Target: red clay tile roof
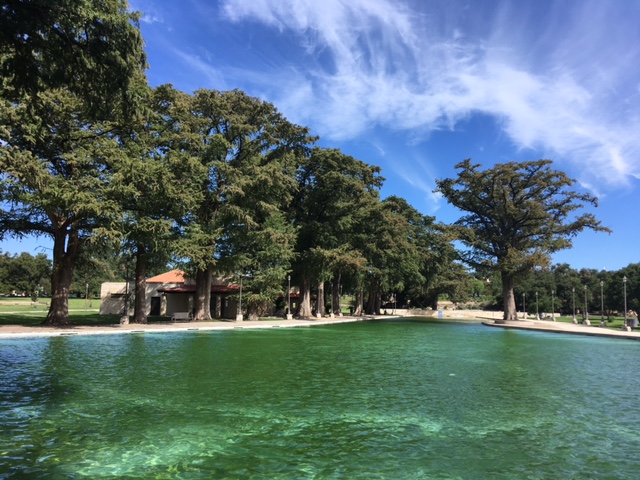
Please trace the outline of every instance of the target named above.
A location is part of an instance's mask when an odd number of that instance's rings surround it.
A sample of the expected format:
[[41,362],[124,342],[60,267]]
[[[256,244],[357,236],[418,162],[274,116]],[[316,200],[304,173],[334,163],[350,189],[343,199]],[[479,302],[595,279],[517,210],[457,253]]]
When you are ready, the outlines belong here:
[[176,269],[150,278],[145,281],[148,283],[184,283],[185,279],[185,272]]
[[[164,293],[182,293],[182,294],[186,293],[190,294],[195,293],[196,289],[196,285],[186,285],[179,287],[167,287],[159,288],[157,292]],[[218,294],[230,294],[239,291],[239,285],[231,285],[227,286],[221,285],[212,285],[211,289],[211,293]]]

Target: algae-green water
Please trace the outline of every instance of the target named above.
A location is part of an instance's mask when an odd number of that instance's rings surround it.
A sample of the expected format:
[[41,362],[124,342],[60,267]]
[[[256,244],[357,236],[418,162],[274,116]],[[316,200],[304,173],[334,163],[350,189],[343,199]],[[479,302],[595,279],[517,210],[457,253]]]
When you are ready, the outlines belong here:
[[497,329],[479,325],[443,324],[404,320],[284,329],[85,336],[0,340],[0,479],[401,479],[549,479],[640,479],[640,388],[637,369],[640,342]]

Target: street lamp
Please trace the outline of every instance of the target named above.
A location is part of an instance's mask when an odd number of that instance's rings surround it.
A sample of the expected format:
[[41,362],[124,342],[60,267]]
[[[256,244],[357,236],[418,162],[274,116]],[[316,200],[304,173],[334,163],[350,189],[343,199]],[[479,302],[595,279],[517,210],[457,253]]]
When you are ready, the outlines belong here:
[[526,308],[525,297],[525,293],[524,291],[522,295],[523,301],[523,319],[526,319]]
[[587,285],[584,285],[584,302],[585,308],[584,315],[584,319],[583,323],[587,325],[591,325],[590,324],[588,317],[588,313],[587,296]]
[[572,319],[574,324],[578,323],[577,322],[576,316],[575,299],[575,287],[572,287],[572,295],[573,313],[573,317]]
[[536,320],[539,320],[539,316],[538,299],[538,293],[536,290],[535,294],[536,300]]
[[603,292],[603,288],[604,282],[602,281],[600,281],[601,293],[601,320],[600,327],[605,327],[604,314]]
[[240,281],[239,300],[238,309],[236,317],[236,321],[243,321],[242,306],[242,281],[243,279],[241,274],[240,277]]
[[624,322],[625,328],[627,325],[627,298],[626,291],[627,277],[625,276],[623,277],[624,293]]
[[555,308],[554,304],[555,300],[554,294],[555,296],[555,291],[553,290],[551,291],[552,297],[552,320],[555,321]]
[[290,296],[290,282],[291,278],[289,274],[287,278],[288,280],[287,300],[287,319],[290,320],[292,319],[291,309]]

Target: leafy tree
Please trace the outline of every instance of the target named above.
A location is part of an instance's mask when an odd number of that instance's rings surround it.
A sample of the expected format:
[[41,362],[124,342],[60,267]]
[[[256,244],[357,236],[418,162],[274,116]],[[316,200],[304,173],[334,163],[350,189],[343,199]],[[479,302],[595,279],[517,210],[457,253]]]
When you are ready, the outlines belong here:
[[516,320],[516,307],[514,293],[515,279],[537,266],[547,266],[552,253],[571,247],[573,237],[583,230],[608,231],[590,212],[575,217],[574,212],[585,204],[598,205],[595,197],[570,190],[574,182],[562,172],[550,169],[551,161],[545,160],[517,163],[496,164],[493,168],[481,171],[479,166],[466,159],[455,167],[460,170],[457,178],[437,181],[438,190],[449,202],[467,213],[455,223],[457,237],[470,249],[462,253],[464,260],[474,268],[489,269],[500,271],[503,290],[504,320]]
[[0,292],[6,294],[15,291],[19,293],[25,292],[30,295],[39,288],[46,288],[49,281],[49,277],[51,272],[51,261],[42,253],[36,255],[35,257],[28,253],[24,252],[19,255],[6,253],[4,255],[0,250]]
[[86,242],[77,259],[73,274],[73,280],[70,287],[70,293],[85,294],[87,284],[89,287],[89,297],[99,297],[101,289],[101,284],[104,282],[120,280],[119,254],[118,253],[116,241],[99,241],[96,239],[91,242]]
[[126,1],[58,0],[45,1],[7,0],[0,4],[0,72],[0,194],[0,236],[46,235],[53,238],[52,300],[45,324],[68,324],[68,296],[76,260],[88,240],[113,234],[119,206],[110,183],[115,166],[121,159],[122,150],[118,142],[118,131],[126,119],[132,119],[137,106],[138,94],[145,85],[143,74],[145,60],[136,14],[128,13]]
[[361,223],[369,219],[368,212],[372,205],[379,205],[379,189],[383,182],[379,167],[371,166],[335,149],[314,148],[298,169],[298,188],[291,212],[298,231],[296,250],[297,256],[294,268],[294,277],[300,286],[301,292],[299,315],[305,317],[311,316],[311,288],[314,283],[319,286],[317,306],[318,313],[324,313],[324,282],[332,278],[332,310],[339,311],[339,287],[342,275],[363,271],[367,263],[362,251],[356,247],[356,233],[362,229]]
[[256,320],[261,316],[268,314],[276,299],[283,294],[283,281],[290,269],[290,265],[294,255],[296,232],[293,226],[281,211],[274,209],[272,211],[254,216],[252,224],[230,229],[224,245],[221,249],[219,267],[223,270],[241,272],[243,284],[242,304],[247,308],[249,320]]
[[[265,227],[264,223],[274,211],[286,204],[290,200],[294,187],[294,170],[298,157],[315,139],[309,136],[308,129],[289,123],[272,104],[253,98],[238,90],[225,92],[200,90],[192,98],[189,154],[199,160],[201,167],[197,176],[199,201],[192,210],[185,225],[178,251],[180,256],[189,260],[197,285],[195,300],[195,319],[209,320],[211,276],[224,248],[230,253],[238,249],[228,243],[231,239],[244,237],[234,234],[243,229],[247,232]],[[223,265],[227,273],[242,273],[243,261],[227,257]],[[260,244],[253,239],[253,246]]]
[[36,235],[50,236],[53,240],[52,302],[46,320],[47,324],[68,324],[68,296],[76,260],[84,244],[92,234],[106,235],[112,231],[120,210],[115,198],[117,194],[110,185],[111,168],[123,153],[108,124],[94,121],[86,116],[82,100],[62,89],[39,93],[41,109],[33,109],[25,104],[4,102],[0,105],[0,197],[3,207],[0,211],[0,235],[10,234],[15,236]]
[[[607,301],[613,308],[619,312],[624,313],[624,292],[626,283],[627,310],[632,310],[640,314],[640,263],[633,263],[616,272],[610,272],[608,286],[606,295]],[[623,282],[626,276],[627,281]]]
[[185,126],[190,120],[190,97],[167,84],[147,91],[146,101],[147,107],[139,117],[139,121],[127,136],[121,135],[121,141],[127,154],[112,181],[117,182],[122,193],[118,199],[124,213],[121,225],[124,249],[130,252],[135,260],[135,284],[134,323],[147,323],[146,302],[146,280],[148,269],[158,265],[166,265],[171,258],[180,227],[189,211],[201,198],[193,180],[199,174],[200,164],[185,151],[188,140]]
[[[400,293],[400,299],[419,301],[428,292],[437,298],[434,288],[444,288],[443,271],[451,266],[454,251],[442,230],[433,217],[424,216],[400,197],[392,196],[381,201],[377,208],[371,210],[369,218],[363,224],[364,229],[359,233],[359,244],[367,260],[367,269],[362,278],[367,291],[366,312],[379,314],[383,297],[390,298]],[[361,305],[355,305],[357,310]]]
[[89,110],[100,117],[111,117],[113,111],[126,112],[135,102],[131,81],[147,66],[138,22],[140,14],[128,11],[128,2],[124,0],[99,1],[95,0],[1,0],[0,5],[0,75],[4,80],[0,84],[0,94],[2,98],[37,104],[41,94],[50,89],[66,88],[73,95],[84,99]]

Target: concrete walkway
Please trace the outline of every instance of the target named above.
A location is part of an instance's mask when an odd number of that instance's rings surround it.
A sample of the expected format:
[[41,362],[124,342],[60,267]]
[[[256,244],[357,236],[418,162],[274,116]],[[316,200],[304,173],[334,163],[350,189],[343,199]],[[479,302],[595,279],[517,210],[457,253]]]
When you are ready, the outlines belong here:
[[389,315],[382,317],[367,316],[361,317],[346,317],[311,319],[303,319],[283,320],[277,319],[254,321],[244,321],[240,322],[230,321],[196,322],[170,322],[143,324],[80,326],[66,326],[62,327],[40,326],[4,325],[0,326],[0,338],[19,338],[82,335],[93,335],[166,332],[199,331],[278,328],[305,327],[355,322],[371,320],[378,318],[395,318]]
[[629,332],[620,330],[613,330],[596,326],[586,326],[588,325],[542,320],[523,320],[509,321],[502,323],[497,323],[493,320],[484,320],[482,323],[487,326],[510,329],[531,330],[535,330],[548,332],[595,336],[640,340],[640,331],[633,331]]
[[[345,317],[313,319],[296,319],[292,320],[276,319],[237,322],[231,321],[197,322],[170,322],[146,324],[79,326],[68,326],[64,327],[5,325],[0,326],[0,338],[19,338],[82,335],[93,335],[172,332],[253,329],[306,327],[356,322],[383,319],[400,318],[397,316],[385,315],[383,316]],[[534,330],[549,332],[607,337],[640,340],[640,331],[625,332],[598,327],[578,324],[540,320],[521,320],[498,323],[492,318],[485,318],[480,321],[485,326],[509,329]],[[452,316],[448,320],[454,320],[458,317]]]

